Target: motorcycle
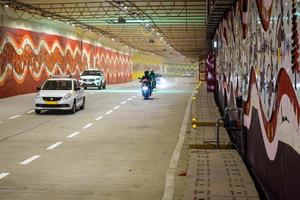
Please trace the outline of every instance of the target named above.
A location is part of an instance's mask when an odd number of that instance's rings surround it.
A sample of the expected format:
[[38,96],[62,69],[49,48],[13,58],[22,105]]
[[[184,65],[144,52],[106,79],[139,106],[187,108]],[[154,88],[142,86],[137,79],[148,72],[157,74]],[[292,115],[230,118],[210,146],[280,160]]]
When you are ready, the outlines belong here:
[[150,95],[151,97],[152,92],[151,85],[150,81],[146,79],[143,79],[139,82],[141,82],[141,88],[142,94],[144,98],[145,99],[149,99]]

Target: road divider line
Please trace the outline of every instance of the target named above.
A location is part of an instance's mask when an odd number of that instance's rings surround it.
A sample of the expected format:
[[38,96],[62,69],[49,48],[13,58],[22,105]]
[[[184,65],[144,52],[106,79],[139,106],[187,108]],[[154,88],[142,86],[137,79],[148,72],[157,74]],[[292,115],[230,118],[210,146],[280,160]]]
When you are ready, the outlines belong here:
[[131,98],[126,99],[129,101],[130,101],[133,99]]
[[22,165],[26,165],[35,160],[39,158],[41,156],[39,155],[35,155],[19,163]]
[[114,110],[110,110],[104,114],[108,115],[111,114],[113,111]]
[[71,138],[79,134],[81,132],[76,131],[78,132],[75,132],[67,136],[69,138]]
[[136,96],[132,96],[132,99],[136,98]]
[[63,143],[64,142],[57,142],[53,144],[46,148],[47,150],[51,150],[57,147]]
[[16,115],[8,118],[10,119],[14,119],[22,116],[20,115]]
[[121,107],[119,106],[115,106],[113,109],[115,110]]
[[122,105],[127,103],[127,101],[124,101],[120,103],[122,104]]
[[30,110],[32,111],[28,111],[27,114],[30,114],[34,112],[36,110]]
[[102,116],[100,116],[94,119],[97,121],[100,120],[104,117]]
[[0,179],[2,179],[10,174],[11,173],[2,172],[4,173],[0,173]]
[[92,126],[93,124],[94,123],[90,123],[86,125],[81,129],[86,129]]

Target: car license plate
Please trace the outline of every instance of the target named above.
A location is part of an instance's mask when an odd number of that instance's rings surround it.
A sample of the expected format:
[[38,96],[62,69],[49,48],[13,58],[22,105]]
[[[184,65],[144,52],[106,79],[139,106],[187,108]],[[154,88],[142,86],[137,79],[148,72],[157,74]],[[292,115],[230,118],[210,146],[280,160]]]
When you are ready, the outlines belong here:
[[45,104],[50,105],[54,105],[59,103],[56,101],[45,101]]

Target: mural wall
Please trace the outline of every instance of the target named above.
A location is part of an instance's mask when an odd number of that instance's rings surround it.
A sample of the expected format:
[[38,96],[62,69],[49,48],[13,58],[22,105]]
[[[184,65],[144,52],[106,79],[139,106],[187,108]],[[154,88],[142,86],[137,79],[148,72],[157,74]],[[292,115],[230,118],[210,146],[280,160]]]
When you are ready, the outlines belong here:
[[98,68],[103,70],[107,80],[110,84],[127,82],[132,80],[132,66],[131,55],[122,53],[84,42],[80,40],[72,39],[62,36],[2,26],[0,26],[0,98],[6,97],[19,94],[23,94],[36,91],[36,87],[40,85],[47,78],[52,74],[71,74],[76,77],[86,68]]
[[242,97],[244,101],[244,124],[247,128],[246,143],[246,160],[256,175],[271,199],[297,199],[300,195],[298,185],[300,178],[300,109],[299,105],[300,93],[299,37],[300,29],[300,6],[297,0],[259,0],[253,1],[239,0],[233,8],[227,13],[216,32],[215,39],[218,43],[216,51],[216,62],[218,77],[218,95],[221,105],[236,107],[235,97]]

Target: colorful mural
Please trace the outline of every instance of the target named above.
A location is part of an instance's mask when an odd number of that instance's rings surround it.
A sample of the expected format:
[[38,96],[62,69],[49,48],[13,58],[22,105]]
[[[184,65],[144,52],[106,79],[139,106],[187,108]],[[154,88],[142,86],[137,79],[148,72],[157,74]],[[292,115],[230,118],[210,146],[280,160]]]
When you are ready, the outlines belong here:
[[107,80],[110,84],[127,82],[132,80],[132,64],[131,55],[122,53],[84,42],[56,35],[6,27],[0,27],[0,98],[32,92],[34,92],[36,87],[42,84],[45,79],[54,74],[70,74],[76,77],[86,68],[98,68],[103,70]]
[[246,146],[246,159],[271,199],[293,199],[300,195],[297,185],[300,178],[300,173],[298,169],[300,165],[300,85],[299,46],[298,35],[300,31],[300,19],[298,15],[300,11],[300,7],[297,0],[290,1],[278,0],[259,0],[253,1],[239,0],[219,25],[215,37],[218,43],[216,51],[216,62],[218,77],[219,100],[225,105],[232,107],[236,106],[235,97],[242,97],[244,101],[244,125],[248,128]]

